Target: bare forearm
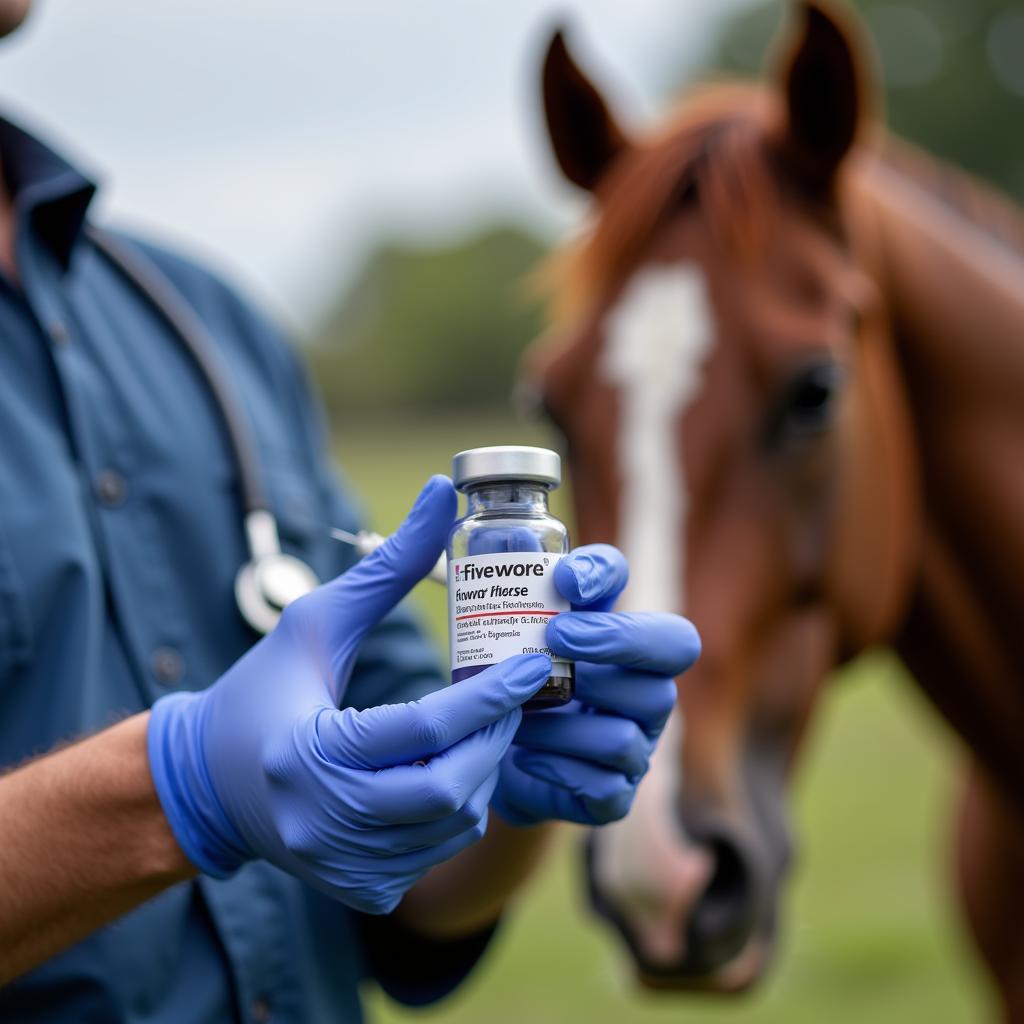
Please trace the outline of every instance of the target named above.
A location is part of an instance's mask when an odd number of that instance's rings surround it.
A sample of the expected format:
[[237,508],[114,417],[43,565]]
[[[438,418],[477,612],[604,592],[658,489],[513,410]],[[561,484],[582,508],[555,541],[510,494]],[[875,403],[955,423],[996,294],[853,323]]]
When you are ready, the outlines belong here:
[[126,720],[101,733],[31,763],[0,779],[0,985],[12,979],[172,884],[196,874],[177,845],[162,812],[150,776],[146,747],[147,713]]
[[480,842],[435,868],[409,891],[396,912],[402,923],[428,936],[453,937],[482,929],[496,920],[511,897],[537,868],[551,842],[557,826],[549,824],[526,828],[513,828],[492,812],[486,834]]

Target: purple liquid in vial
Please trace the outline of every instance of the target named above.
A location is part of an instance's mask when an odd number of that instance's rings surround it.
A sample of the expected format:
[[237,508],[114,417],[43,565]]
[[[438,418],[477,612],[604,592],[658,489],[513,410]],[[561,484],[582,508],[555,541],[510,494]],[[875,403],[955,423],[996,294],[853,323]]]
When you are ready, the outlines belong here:
[[[459,453],[453,464],[455,485],[468,496],[468,513],[454,525],[448,545],[452,646],[452,683],[460,682],[508,655],[535,650],[550,654],[542,634],[551,613],[567,607],[549,579],[557,560],[570,549],[566,527],[547,510],[548,491],[561,481],[558,455],[543,449],[504,447]],[[551,676],[523,709],[530,710],[559,706],[573,699],[575,672],[573,663],[554,658]],[[456,660],[471,660],[478,655],[482,663],[456,666]],[[486,637],[508,637],[491,642]],[[537,604],[557,606],[540,609]],[[459,559],[474,559],[472,565]]]

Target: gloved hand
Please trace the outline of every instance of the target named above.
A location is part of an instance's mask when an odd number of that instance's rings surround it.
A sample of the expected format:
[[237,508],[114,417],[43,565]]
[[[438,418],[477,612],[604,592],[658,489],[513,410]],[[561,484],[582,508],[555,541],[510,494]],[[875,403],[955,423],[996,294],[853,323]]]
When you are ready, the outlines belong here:
[[279,625],[204,692],[166,695],[153,706],[147,737],[151,769],[160,801],[182,850],[197,867],[216,878],[228,875],[249,859],[262,857],[357,910],[373,913],[389,913],[418,877],[482,837],[500,763],[522,718],[519,706],[543,684],[551,665],[543,654],[515,658],[413,703],[338,710],[363,635],[435,564],[454,516],[456,499],[450,480],[436,476],[426,486],[404,524],[384,546],[340,577],[287,608]]
[[555,586],[570,602],[572,610],[554,617],[547,627],[547,643],[556,654],[576,661],[576,697],[569,705],[525,714],[503,766],[492,805],[509,824],[527,826],[551,818],[598,826],[620,818],[628,812],[637,787],[677,696],[674,678],[690,666],[699,656],[700,640],[692,624],[677,615],[655,613],[613,613],[608,611],[627,582],[628,570],[623,556],[614,547],[599,544],[577,548],[558,563],[554,575]]

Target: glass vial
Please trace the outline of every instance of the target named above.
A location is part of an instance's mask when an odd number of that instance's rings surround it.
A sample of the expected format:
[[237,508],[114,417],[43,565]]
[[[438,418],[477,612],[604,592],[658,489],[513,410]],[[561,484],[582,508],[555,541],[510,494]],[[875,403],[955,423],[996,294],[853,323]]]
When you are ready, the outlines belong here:
[[548,495],[561,481],[560,457],[551,450],[520,446],[496,446],[462,451],[453,458],[453,482],[467,497],[467,513],[453,525],[447,544],[450,648],[453,684],[459,682],[512,655],[539,652],[552,656],[552,675],[524,708],[528,710],[565,705],[574,695],[575,664],[551,655],[545,639],[546,627],[552,616],[569,608],[568,602],[555,589],[553,578],[554,565],[569,549],[568,529],[548,510]]

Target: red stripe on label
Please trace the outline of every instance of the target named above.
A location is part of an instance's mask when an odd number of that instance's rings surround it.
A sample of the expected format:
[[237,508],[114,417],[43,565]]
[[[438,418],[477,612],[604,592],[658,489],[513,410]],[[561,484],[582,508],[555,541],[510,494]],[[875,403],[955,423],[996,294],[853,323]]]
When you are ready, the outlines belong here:
[[531,615],[542,615],[553,616],[561,613],[556,610],[538,610],[534,611],[494,612],[488,612],[467,614],[455,617],[457,621],[482,617],[492,616],[519,617]]

